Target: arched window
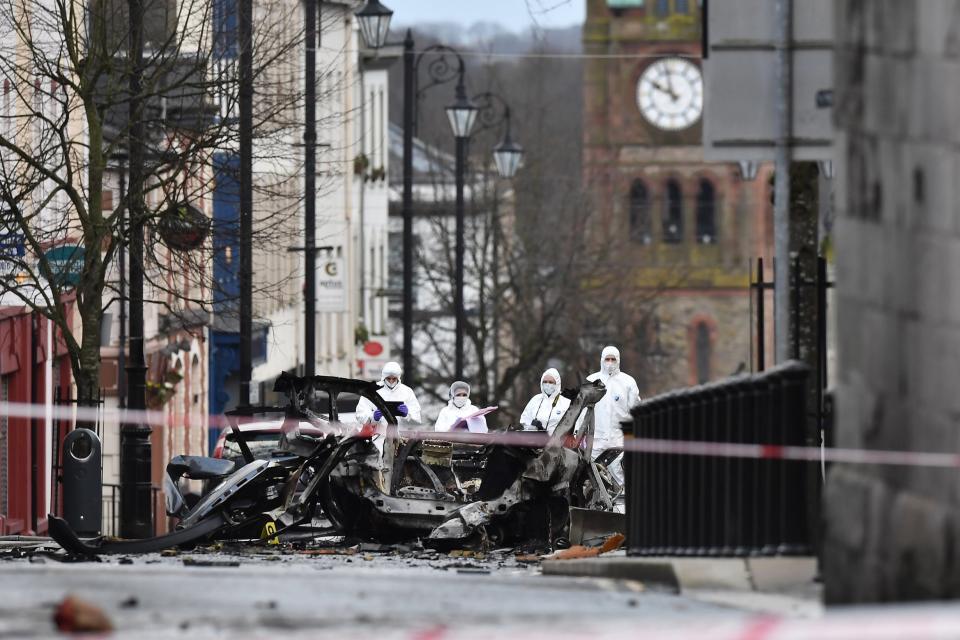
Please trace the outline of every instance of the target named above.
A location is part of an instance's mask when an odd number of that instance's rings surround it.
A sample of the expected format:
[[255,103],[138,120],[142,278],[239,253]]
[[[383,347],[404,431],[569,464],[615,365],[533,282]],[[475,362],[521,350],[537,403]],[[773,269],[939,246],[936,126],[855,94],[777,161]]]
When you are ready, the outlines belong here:
[[681,243],[683,238],[683,212],[682,191],[679,183],[674,179],[668,179],[664,192],[662,221],[663,225],[663,241],[669,243]]
[[705,244],[712,244],[717,241],[715,188],[709,180],[702,179],[699,184],[696,201],[696,238],[698,243]]
[[700,322],[696,325],[694,339],[694,346],[695,352],[694,356],[695,368],[695,377],[697,384],[703,384],[709,381],[711,377],[712,346],[711,341],[710,328],[707,322]]
[[651,240],[650,229],[650,216],[649,212],[650,204],[649,194],[646,185],[640,180],[636,180],[632,185],[629,196],[628,214],[629,218],[629,230],[631,239],[647,245]]

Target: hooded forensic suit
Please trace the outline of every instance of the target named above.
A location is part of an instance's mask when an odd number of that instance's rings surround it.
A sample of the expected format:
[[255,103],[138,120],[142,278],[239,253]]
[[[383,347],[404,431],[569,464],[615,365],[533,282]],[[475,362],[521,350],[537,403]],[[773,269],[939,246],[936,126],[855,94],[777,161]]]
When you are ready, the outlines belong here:
[[[552,434],[560,420],[566,412],[570,405],[570,400],[561,395],[561,378],[557,369],[549,368],[541,375],[541,392],[533,397],[527,404],[520,417],[520,423],[527,429],[542,429]],[[542,381],[549,377],[553,378],[556,382],[552,389]],[[538,421],[539,425],[534,425],[534,421]]]
[[[383,368],[380,382],[382,386],[377,392],[384,400],[404,403],[407,409],[407,416],[397,416],[399,427],[404,428],[414,428],[421,423],[421,408],[415,394],[411,388],[399,381],[402,371],[400,365],[395,362],[388,362]],[[366,398],[360,398],[356,410],[356,421],[360,424],[379,422],[386,424],[382,416],[374,416],[377,411],[375,405]],[[397,384],[391,389],[387,384],[384,378],[396,376],[398,380]]]
[[[601,380],[607,389],[606,394],[595,406],[595,432],[592,456],[595,460],[606,449],[623,446],[623,435],[619,423],[631,420],[630,410],[640,402],[638,385],[633,377],[620,370],[620,353],[616,347],[608,346],[603,349],[601,357],[601,370],[588,376],[587,381]],[[616,356],[616,365],[608,366],[603,360],[609,355]]]
[[[466,418],[478,412],[479,408],[472,404],[469,398],[470,387],[466,382],[458,381],[452,384],[448,393],[449,400],[448,405],[443,408],[437,418],[434,430],[438,432],[447,432],[462,418]],[[467,431],[478,433],[487,433],[488,429],[485,417],[481,415],[466,420]],[[457,391],[466,391],[467,397],[456,397]]]

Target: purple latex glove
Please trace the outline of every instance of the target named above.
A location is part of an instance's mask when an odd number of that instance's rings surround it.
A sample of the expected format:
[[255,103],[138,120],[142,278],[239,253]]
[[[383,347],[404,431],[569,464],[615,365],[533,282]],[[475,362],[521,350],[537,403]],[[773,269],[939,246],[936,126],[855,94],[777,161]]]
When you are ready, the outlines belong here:
[[373,420],[378,422],[382,419],[383,415],[382,411],[378,409],[376,409],[373,414]]
[[408,408],[405,404],[401,403],[402,404],[398,405],[397,410],[398,414],[403,417],[407,417],[409,412]]

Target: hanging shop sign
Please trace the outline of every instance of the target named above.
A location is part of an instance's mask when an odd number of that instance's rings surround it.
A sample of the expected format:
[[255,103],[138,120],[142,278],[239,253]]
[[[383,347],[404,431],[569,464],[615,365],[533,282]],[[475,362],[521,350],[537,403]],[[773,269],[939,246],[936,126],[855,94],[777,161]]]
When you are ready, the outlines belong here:
[[62,245],[48,250],[44,254],[44,258],[47,262],[52,273],[54,283],[60,286],[75,286],[79,284],[84,263],[85,253],[84,247],[77,245]]
[[347,312],[347,293],[345,264],[343,258],[318,258],[317,267],[316,311],[321,312]]

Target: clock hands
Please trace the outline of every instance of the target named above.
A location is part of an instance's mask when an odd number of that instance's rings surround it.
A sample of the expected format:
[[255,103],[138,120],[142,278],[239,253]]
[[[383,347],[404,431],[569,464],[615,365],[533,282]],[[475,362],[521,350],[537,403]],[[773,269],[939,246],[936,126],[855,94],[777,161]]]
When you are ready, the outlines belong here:
[[670,77],[668,74],[668,84],[666,87],[655,80],[651,80],[652,85],[658,90],[665,93],[669,94],[671,98],[671,101],[675,102],[679,97],[677,93],[673,89],[672,84],[669,79]]
[[676,101],[678,97],[673,88],[672,79],[672,74],[668,70],[666,74],[668,86],[668,90],[671,96],[673,101]]

